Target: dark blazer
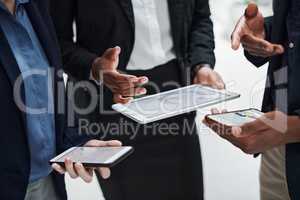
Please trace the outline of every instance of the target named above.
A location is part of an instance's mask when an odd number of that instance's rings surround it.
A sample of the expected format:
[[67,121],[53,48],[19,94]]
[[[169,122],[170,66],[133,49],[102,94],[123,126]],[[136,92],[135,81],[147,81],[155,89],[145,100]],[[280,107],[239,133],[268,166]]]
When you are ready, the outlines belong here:
[[[135,27],[134,16],[131,0],[67,0],[51,0],[53,10],[52,14],[60,43],[62,48],[63,57],[66,71],[75,77],[81,79],[88,79],[92,62],[107,49],[119,45],[122,49],[122,53],[120,59],[119,69],[124,71],[129,61],[134,45],[134,31]],[[187,75],[191,67],[200,64],[209,64],[213,67],[215,65],[213,25],[210,16],[210,12],[208,0],[168,0],[170,15],[172,34],[174,42],[176,55],[180,63],[184,81],[188,81],[189,77]],[[77,42],[73,43],[73,23],[76,19]]]
[[[298,54],[292,59],[290,57],[288,61],[290,66],[296,66],[298,70],[294,70],[293,73],[288,72],[288,83],[280,83],[276,82],[275,74],[283,67],[283,55],[277,56],[271,58],[263,59],[265,58],[255,57],[250,55],[246,52],[245,54],[249,61],[250,61],[255,65],[259,67],[268,62],[269,62],[268,77],[264,98],[263,105],[263,111],[266,112],[274,110],[276,106],[275,104],[276,100],[275,96],[275,92],[282,89],[288,89],[288,99],[289,103],[288,108],[285,112],[289,113],[291,115],[295,115],[300,114],[300,80],[300,72],[299,68],[300,62],[300,56],[299,51],[297,48],[296,50]],[[265,23],[266,30],[267,40],[279,44],[286,45],[288,41],[287,32],[286,20],[288,12],[289,6],[289,1],[275,0],[273,1],[274,7],[274,16],[266,18]],[[300,199],[300,181],[299,183],[300,175],[300,143],[296,144],[288,144],[286,148],[286,154],[287,176],[290,195],[292,199]]]
[[[16,105],[14,100],[13,87],[17,78],[20,76],[19,68],[7,40],[4,35],[0,21],[0,89],[2,97],[0,100],[0,125],[1,129],[0,140],[0,155],[1,159],[0,172],[0,200],[24,200],[29,179],[30,169],[30,159],[29,148],[27,139],[26,124],[26,117],[25,113],[21,112]],[[44,50],[53,69],[57,72],[61,69],[61,57],[55,33],[48,10],[47,1],[33,0],[25,6],[33,26],[40,40]],[[73,145],[83,142],[80,138],[71,138],[69,134],[73,134],[75,130],[70,129],[66,130],[65,122],[63,114],[56,114],[55,122],[56,126],[57,154]],[[63,176],[53,173],[54,182],[57,192],[62,199],[67,199]],[[62,78],[55,73],[55,86],[63,81]],[[56,109],[58,104],[57,92],[55,88],[55,103]],[[22,97],[24,100],[24,88],[22,88]]]

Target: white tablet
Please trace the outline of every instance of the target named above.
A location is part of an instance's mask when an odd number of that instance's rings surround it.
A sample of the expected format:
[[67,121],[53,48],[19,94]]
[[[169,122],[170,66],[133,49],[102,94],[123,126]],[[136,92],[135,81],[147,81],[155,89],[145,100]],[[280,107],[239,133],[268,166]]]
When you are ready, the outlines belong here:
[[225,90],[219,90],[197,84],[157,94],[148,96],[134,100],[128,104],[115,104],[111,107],[115,110],[141,124],[145,124],[168,118],[172,117],[197,110],[197,109],[206,107],[226,101],[235,99],[240,97],[239,94],[230,92]]

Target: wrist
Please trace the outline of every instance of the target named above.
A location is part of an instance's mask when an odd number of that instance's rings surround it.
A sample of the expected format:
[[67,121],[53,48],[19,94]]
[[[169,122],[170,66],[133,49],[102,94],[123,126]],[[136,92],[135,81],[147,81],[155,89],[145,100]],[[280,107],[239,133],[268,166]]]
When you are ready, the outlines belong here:
[[207,70],[207,68],[212,70],[212,68],[210,64],[200,64],[194,67],[194,73],[197,73],[201,70],[206,68]]
[[93,62],[92,64],[92,68],[91,73],[92,77],[96,80],[100,80],[100,75],[101,67],[100,60],[101,62],[101,57],[97,57]]
[[300,117],[296,116],[290,116],[288,119],[287,126],[288,124],[288,129],[286,133],[286,142],[287,144],[292,143],[299,143],[300,141]]

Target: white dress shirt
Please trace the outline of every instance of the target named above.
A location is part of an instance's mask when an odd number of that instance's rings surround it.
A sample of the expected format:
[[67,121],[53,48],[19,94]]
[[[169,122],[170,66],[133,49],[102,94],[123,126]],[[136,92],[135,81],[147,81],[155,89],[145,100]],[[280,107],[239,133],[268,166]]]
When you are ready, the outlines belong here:
[[281,147],[274,148],[270,150],[263,153],[260,173],[261,197],[261,200],[287,200],[291,200],[288,187],[286,173],[286,146],[279,146]]
[[164,64],[175,58],[176,58],[173,48],[174,47],[173,40],[171,33],[171,29],[169,12],[167,0],[132,0],[133,10],[134,10],[135,28],[135,42],[132,54],[130,58],[129,64],[127,66],[127,70],[148,70],[160,65]]

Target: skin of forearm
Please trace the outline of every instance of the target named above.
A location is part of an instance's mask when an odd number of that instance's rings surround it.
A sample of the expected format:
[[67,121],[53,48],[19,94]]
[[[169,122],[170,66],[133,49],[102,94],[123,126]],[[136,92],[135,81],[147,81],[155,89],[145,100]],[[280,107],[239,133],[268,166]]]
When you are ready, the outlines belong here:
[[300,117],[296,116],[290,116],[288,120],[288,129],[286,133],[286,143],[299,143],[300,141]]

